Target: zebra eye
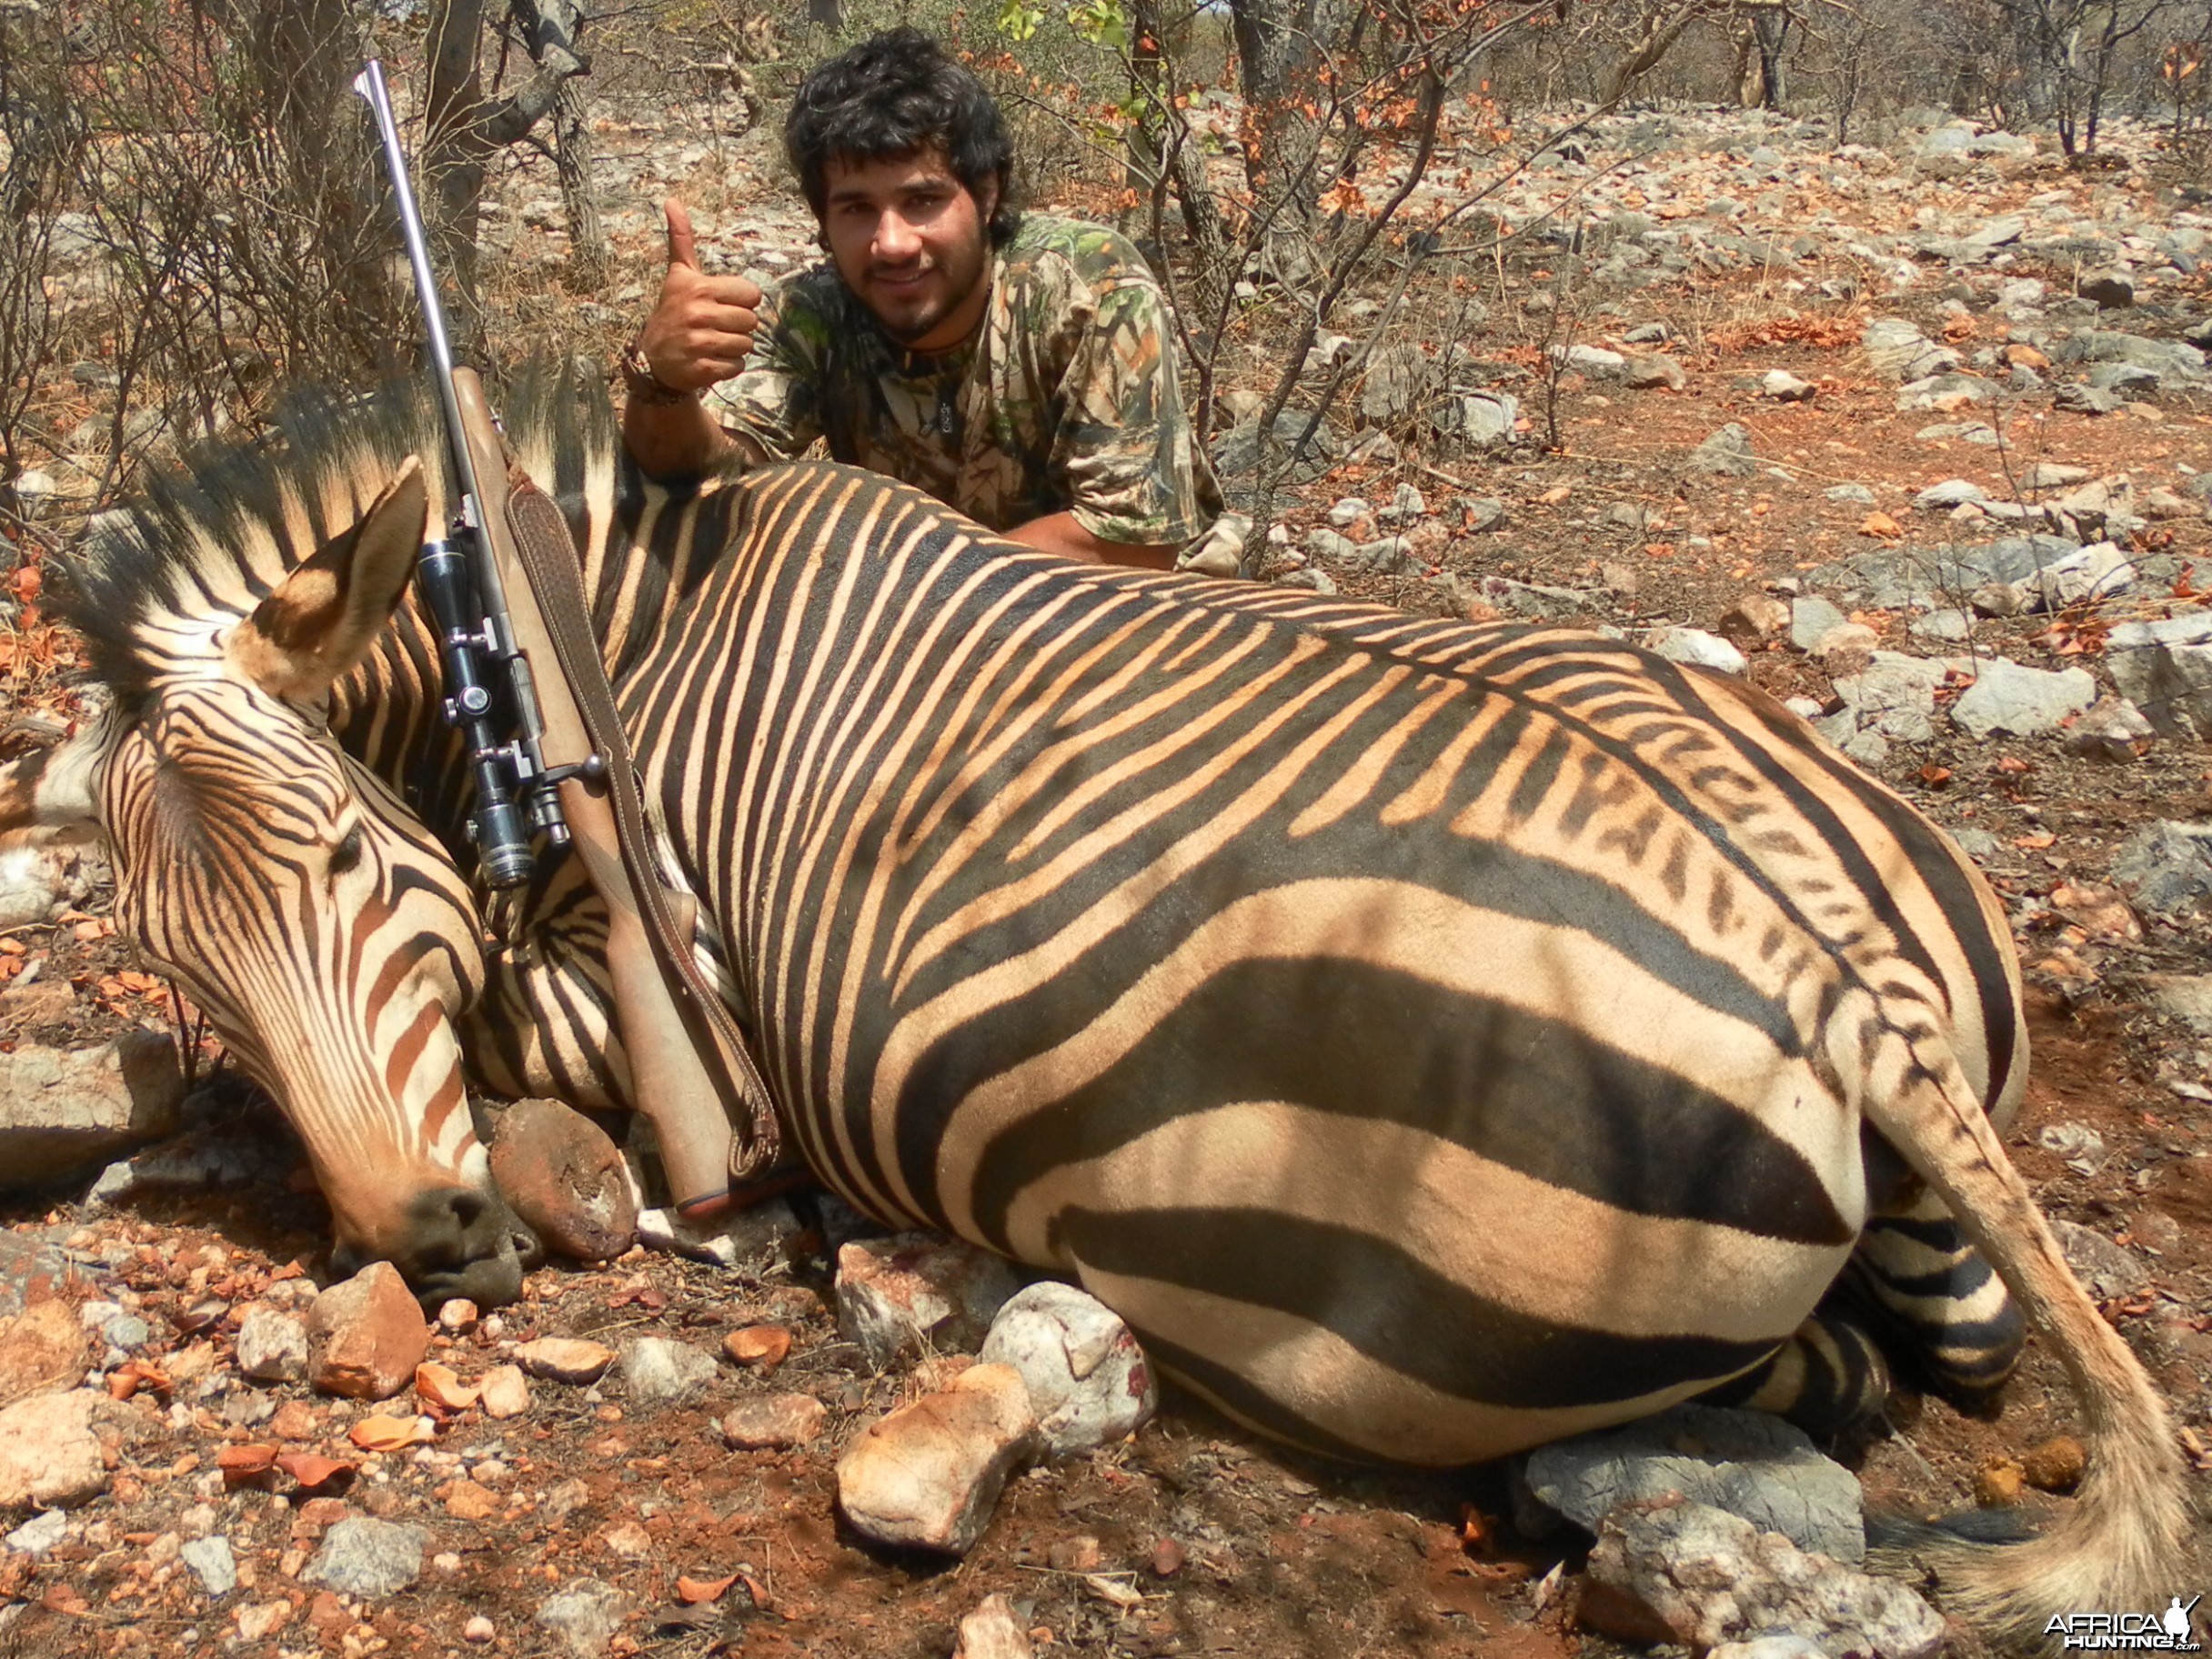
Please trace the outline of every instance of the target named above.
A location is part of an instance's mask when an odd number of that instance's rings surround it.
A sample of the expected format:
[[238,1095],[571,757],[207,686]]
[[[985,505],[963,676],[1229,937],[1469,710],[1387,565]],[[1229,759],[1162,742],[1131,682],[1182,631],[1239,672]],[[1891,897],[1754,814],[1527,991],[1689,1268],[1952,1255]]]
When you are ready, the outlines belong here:
[[345,874],[357,867],[361,861],[365,845],[365,834],[361,825],[357,823],[348,829],[332,850],[328,862],[329,872],[334,877]]

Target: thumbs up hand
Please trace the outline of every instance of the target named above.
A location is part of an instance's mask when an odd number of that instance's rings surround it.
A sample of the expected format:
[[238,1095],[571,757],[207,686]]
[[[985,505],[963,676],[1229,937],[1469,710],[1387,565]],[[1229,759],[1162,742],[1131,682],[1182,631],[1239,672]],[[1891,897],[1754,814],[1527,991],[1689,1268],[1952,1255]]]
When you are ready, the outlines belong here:
[[668,236],[668,265],[659,297],[638,340],[657,380],[673,391],[698,392],[739,372],[751,347],[762,291],[744,276],[710,276],[700,268],[693,228],[685,206],[673,197],[665,203]]

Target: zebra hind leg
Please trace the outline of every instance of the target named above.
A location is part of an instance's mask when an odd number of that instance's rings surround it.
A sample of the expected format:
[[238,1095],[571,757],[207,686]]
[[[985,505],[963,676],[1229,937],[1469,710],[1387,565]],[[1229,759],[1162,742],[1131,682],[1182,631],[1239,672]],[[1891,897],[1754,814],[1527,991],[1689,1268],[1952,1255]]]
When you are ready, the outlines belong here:
[[1966,1413],[1987,1413],[2016,1365],[2025,1340],[2024,1322],[2004,1285],[1972,1246],[1939,1199],[1925,1192],[1902,1213],[1870,1217],[1842,1283],[1853,1305],[1887,1339],[1890,1351],[1917,1379]]
[[1697,1397],[1702,1403],[1751,1407],[1780,1416],[1818,1438],[1827,1439],[1878,1418],[1886,1406],[1890,1391],[1889,1372],[1879,1346],[1856,1322],[1824,1302],[1775,1353],[1751,1371]]

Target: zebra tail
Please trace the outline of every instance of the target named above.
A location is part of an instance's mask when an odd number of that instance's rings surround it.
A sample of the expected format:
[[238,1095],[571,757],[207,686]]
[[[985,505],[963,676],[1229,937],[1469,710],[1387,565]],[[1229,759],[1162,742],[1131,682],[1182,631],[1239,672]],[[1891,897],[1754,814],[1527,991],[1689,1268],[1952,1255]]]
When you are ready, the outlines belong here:
[[2046,1632],[2055,1615],[2156,1611],[2178,1590],[2190,1527],[2186,1471],[2172,1421],[2139,1361],[2084,1292],[1946,1044],[1923,1032],[1915,1042],[1891,1027],[1887,1040],[1863,1052],[1864,1115],[1937,1192],[2063,1365],[2076,1396],[2090,1466],[2070,1511],[2058,1523],[2023,1542],[1993,1544],[1944,1533],[1925,1533],[1892,1566],[1914,1564],[1934,1574],[1946,1605],[2002,1647],[2020,1652],[2056,1653],[2060,1644]]

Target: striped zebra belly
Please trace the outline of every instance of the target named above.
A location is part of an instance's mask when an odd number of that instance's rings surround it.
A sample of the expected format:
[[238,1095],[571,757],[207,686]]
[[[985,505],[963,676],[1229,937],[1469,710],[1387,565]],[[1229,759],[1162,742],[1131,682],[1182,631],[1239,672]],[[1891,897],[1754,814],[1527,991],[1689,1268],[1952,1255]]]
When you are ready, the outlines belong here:
[[1654,966],[1591,930],[1539,921],[1404,881],[1337,876],[1281,881],[1282,859],[1247,850],[1212,871],[1209,903],[1155,933],[1153,949],[1090,949],[1044,976],[1002,972],[1066,936],[1002,922],[964,970],[940,974],[849,1022],[840,1111],[808,1116],[824,1132],[809,1155],[855,1202],[1075,1277],[1133,1322],[1158,1362],[1234,1414],[1276,1435],[1324,1452],[1439,1464],[1474,1461],[1656,1408],[1752,1366],[1795,1330],[1843,1266],[1864,1216],[1855,1122],[1725,972],[1711,984],[1644,939]]

